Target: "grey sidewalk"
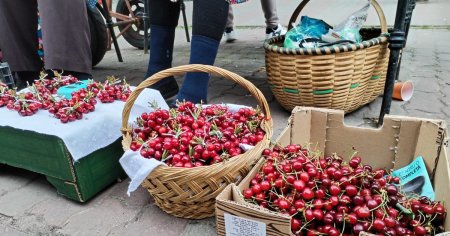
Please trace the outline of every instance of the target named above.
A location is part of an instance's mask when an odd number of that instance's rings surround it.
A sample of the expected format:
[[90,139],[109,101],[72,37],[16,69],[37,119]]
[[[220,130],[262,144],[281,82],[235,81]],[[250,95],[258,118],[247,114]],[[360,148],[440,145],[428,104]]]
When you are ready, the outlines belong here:
[[[125,195],[128,180],[113,185],[85,204],[79,204],[57,195],[55,190],[46,181],[44,177],[22,170],[0,165],[0,235],[162,235],[166,236],[177,235],[215,235],[215,219],[192,221],[169,216],[157,208],[149,195],[144,189],[140,188],[129,197]],[[404,80],[412,80],[416,88],[413,98],[408,102],[393,102],[391,114],[444,119],[450,124],[450,47],[450,29],[429,29],[413,28],[410,33],[408,44],[404,52],[400,77]],[[264,69],[264,51],[262,47],[263,27],[240,27],[238,31],[239,40],[232,44],[222,44],[216,62],[216,66],[235,72],[252,82],[264,93],[269,103],[274,120],[275,137],[283,129],[290,114],[281,108],[272,95],[268,86]],[[118,63],[114,51],[110,51],[94,71],[95,78],[102,79],[109,75],[126,76],[132,84],[136,85],[142,80],[147,67],[148,55],[143,55],[142,51],[133,48],[120,39],[124,63]],[[254,101],[248,93],[232,82],[222,78],[213,78],[210,83],[210,102],[227,102],[254,105]],[[361,126],[371,123],[378,115],[382,100],[379,98],[374,102],[346,116],[346,124]],[[173,66],[188,64],[189,46],[184,37],[184,30],[178,29]],[[181,84],[183,78],[177,78]]]

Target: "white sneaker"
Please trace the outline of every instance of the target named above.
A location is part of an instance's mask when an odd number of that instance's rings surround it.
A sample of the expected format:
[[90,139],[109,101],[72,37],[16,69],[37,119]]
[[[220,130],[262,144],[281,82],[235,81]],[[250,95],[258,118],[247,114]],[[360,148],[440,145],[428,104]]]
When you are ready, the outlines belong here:
[[274,28],[266,28],[266,39],[269,39],[278,36],[284,35],[288,32],[287,31],[281,24],[278,24],[278,26]]
[[226,42],[229,43],[233,42],[237,39],[236,34],[233,28],[226,28],[224,34]]

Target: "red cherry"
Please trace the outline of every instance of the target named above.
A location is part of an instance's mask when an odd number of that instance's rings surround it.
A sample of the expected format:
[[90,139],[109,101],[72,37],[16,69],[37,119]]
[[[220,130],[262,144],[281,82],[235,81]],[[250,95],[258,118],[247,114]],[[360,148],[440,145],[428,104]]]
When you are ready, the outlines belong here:
[[313,215],[316,220],[320,221],[322,220],[324,215],[323,216],[323,211],[318,209],[314,209],[313,211]]
[[356,212],[356,213],[359,218],[363,218],[364,219],[369,217],[370,216],[370,212],[369,208],[368,208],[364,206],[362,207],[360,207]]
[[351,185],[347,185],[345,188],[346,194],[351,197],[355,196],[356,194],[357,196],[358,190],[356,187],[357,186]]
[[289,203],[289,202],[283,199],[280,199],[278,203],[279,208],[282,209],[288,209],[290,204]]
[[325,190],[322,188],[320,188],[316,190],[315,193],[315,197],[318,199],[323,199],[326,195]]
[[299,219],[293,218],[291,220],[291,230],[294,232],[298,231],[301,227],[302,226],[302,222]]
[[350,213],[347,217],[348,221],[351,225],[355,225],[357,223],[358,219],[357,215],[354,213]]
[[262,190],[265,191],[269,190],[271,187],[271,186],[270,182],[266,181],[262,181],[260,184]]
[[298,191],[302,191],[305,187],[306,185],[304,181],[300,180],[295,180],[293,184],[293,187]]
[[340,194],[341,190],[339,186],[337,185],[332,185],[329,187],[329,191],[331,195],[336,196]]
[[243,194],[246,199],[249,199],[253,197],[253,193],[254,194],[252,189],[247,189],[245,190],[244,190]]
[[256,185],[252,186],[253,193],[256,194],[260,193],[262,190],[260,185],[258,184],[254,184]]
[[312,221],[314,219],[313,210],[309,209],[308,208],[305,212],[305,219],[308,221]]
[[299,179],[305,182],[305,183],[309,181],[310,177],[308,173],[304,172],[301,172],[299,176]]
[[308,187],[304,189],[302,193],[302,197],[306,200],[312,200],[310,199],[314,198],[314,192],[311,190],[312,189]]
[[373,221],[373,225],[372,225],[375,230],[380,231],[380,232],[384,230],[386,226],[384,221],[381,219],[378,218]]
[[384,218],[384,223],[385,221],[386,226],[392,228],[396,226],[396,221],[394,220],[395,219],[389,216],[388,216]]
[[361,157],[357,156],[355,156],[349,161],[349,165],[353,168],[357,168],[361,162]]
[[419,226],[414,227],[414,233],[417,235],[427,235],[428,233],[428,232],[425,227],[419,225]]
[[255,195],[255,201],[256,199],[259,203],[260,202],[265,200],[265,194],[262,192],[258,193]]

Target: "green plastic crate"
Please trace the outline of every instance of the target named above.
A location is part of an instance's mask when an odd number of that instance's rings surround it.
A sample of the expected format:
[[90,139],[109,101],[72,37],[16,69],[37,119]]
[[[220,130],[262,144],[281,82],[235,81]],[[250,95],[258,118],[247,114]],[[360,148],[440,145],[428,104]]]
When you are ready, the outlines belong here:
[[56,188],[58,193],[76,201],[83,202],[88,200],[105,188],[118,180],[126,176],[119,163],[119,159],[123,154],[120,139],[106,147],[98,150],[94,152],[74,163],[71,156],[62,140],[56,136],[40,134],[35,132],[0,126],[0,164],[5,164],[45,175],[48,181]]

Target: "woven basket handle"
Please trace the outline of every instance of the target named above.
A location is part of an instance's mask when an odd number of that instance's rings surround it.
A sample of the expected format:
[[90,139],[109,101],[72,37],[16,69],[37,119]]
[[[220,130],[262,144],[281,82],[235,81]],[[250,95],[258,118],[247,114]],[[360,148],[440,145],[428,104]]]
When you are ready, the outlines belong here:
[[[387,23],[386,18],[382,9],[378,2],[375,0],[371,0],[371,3],[372,5],[375,9],[379,18],[381,27],[381,32],[383,33],[387,33],[388,31]],[[292,23],[294,23],[296,22],[298,17],[303,9],[310,0],[303,0],[295,10],[289,21],[288,28],[289,31],[292,27]]]
[[122,115],[122,128],[121,130],[123,134],[130,133],[131,131],[128,127],[128,121],[130,113],[135,101],[141,92],[146,88],[167,77],[185,74],[187,72],[204,72],[224,77],[233,81],[237,83],[241,86],[248,90],[257,101],[262,110],[265,115],[267,120],[270,120],[271,118],[269,107],[267,101],[261,91],[250,82],[238,75],[232,72],[214,66],[195,64],[191,64],[189,65],[185,65],[172,68],[161,71],[153,75],[142,82],[133,90],[125,104]]

